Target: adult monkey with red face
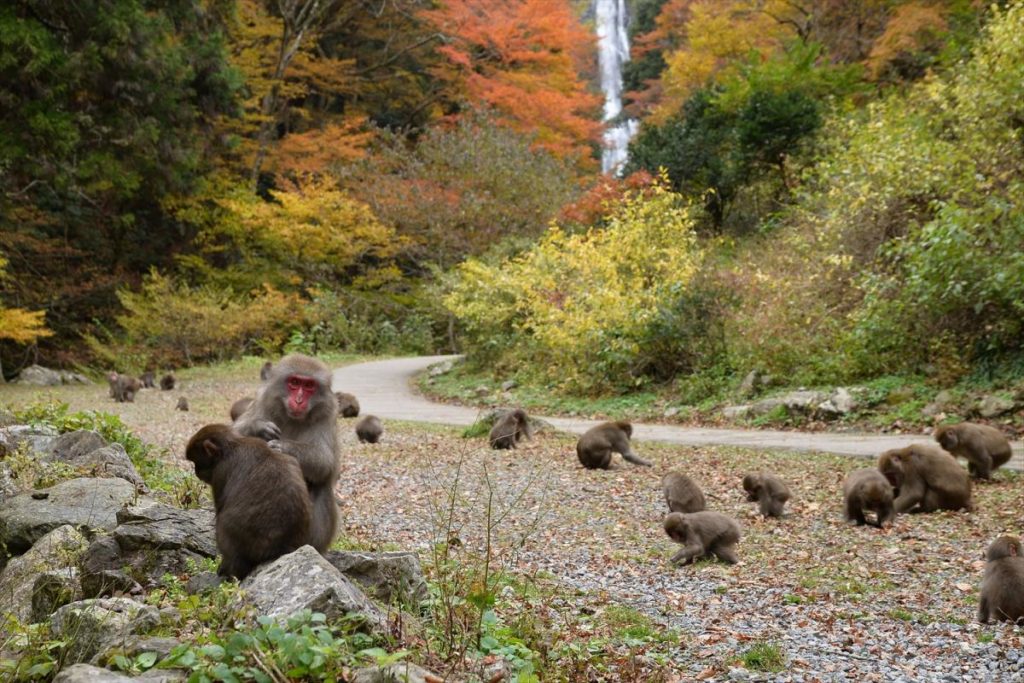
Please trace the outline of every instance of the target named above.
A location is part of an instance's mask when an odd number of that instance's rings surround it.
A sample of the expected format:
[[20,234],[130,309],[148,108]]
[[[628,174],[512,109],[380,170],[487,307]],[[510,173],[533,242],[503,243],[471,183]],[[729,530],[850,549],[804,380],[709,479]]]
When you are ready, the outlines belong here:
[[337,529],[338,518],[334,490],[340,471],[337,436],[337,401],[331,391],[331,370],[319,360],[300,354],[291,354],[274,365],[267,380],[252,403],[234,423],[233,428],[242,435],[259,437],[267,441],[270,447],[295,457],[299,462],[312,501],[312,516],[310,528],[310,543],[321,553],[325,552],[333,540]]

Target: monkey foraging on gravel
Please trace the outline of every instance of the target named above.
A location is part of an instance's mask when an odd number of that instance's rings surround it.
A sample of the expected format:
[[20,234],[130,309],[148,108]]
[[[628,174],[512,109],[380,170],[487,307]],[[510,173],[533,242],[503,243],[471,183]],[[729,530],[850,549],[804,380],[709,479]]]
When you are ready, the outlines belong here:
[[142,382],[135,378],[120,374],[115,371],[108,374],[108,381],[110,385],[110,396],[118,402],[134,402],[135,394],[142,389]]
[[791,497],[790,488],[779,478],[770,472],[749,473],[743,477],[742,485],[747,494],[747,502],[758,502],[761,514],[765,517],[771,517],[782,518],[784,505]]
[[980,590],[978,617],[979,622],[987,624],[990,620],[1018,622],[1024,615],[1024,559],[1021,542],[1017,537],[1006,535],[997,538],[988,548],[986,554],[986,567]]
[[955,456],[965,458],[968,462],[968,468],[971,475],[981,479],[990,479],[992,471],[1009,461],[1012,455],[1012,451],[1009,441],[998,429],[986,425],[964,422],[959,424],[939,426],[933,435],[941,447]]
[[360,406],[356,397],[352,394],[344,392],[335,392],[338,409],[338,414],[342,417],[349,418],[358,416],[360,411]]
[[186,458],[194,464],[197,477],[212,486],[215,509],[215,528],[217,546],[222,558],[217,575],[234,577],[241,581],[259,565],[291,552],[309,542],[312,507],[300,465],[294,457],[273,450],[261,439],[241,436],[228,426],[215,424],[203,427],[190,440],[186,449]]
[[253,397],[245,397],[234,402],[231,407],[229,413],[232,422],[236,421],[248,408],[253,403],[254,399]]
[[334,491],[340,472],[340,463],[338,455],[337,417],[338,403],[331,391],[331,370],[319,360],[300,354],[291,354],[275,364],[268,379],[253,402],[234,424],[235,429],[243,435],[259,437],[267,441],[272,448],[297,458],[307,485],[313,508],[309,542],[321,553],[325,552],[333,540],[337,529],[338,514]]
[[160,383],[161,390],[169,391],[174,389],[176,385],[176,378],[173,371],[168,373],[168,374],[161,378]]
[[662,478],[662,487],[667,506],[670,512],[690,513],[704,510],[706,506],[705,497],[698,485],[687,475],[677,471],[671,471]]
[[628,421],[608,422],[597,425],[586,432],[579,438],[576,448],[579,460],[586,469],[608,469],[611,462],[611,452],[618,452],[628,461],[635,464],[650,467],[651,463],[637,456],[632,450],[630,443],[632,432],[632,426]]
[[268,361],[262,365],[260,372],[260,381],[266,381],[269,377],[273,368],[272,362]]
[[739,561],[734,548],[740,537],[739,527],[733,519],[721,513],[710,511],[701,511],[687,514],[675,512],[669,513],[664,520],[664,530],[672,540],[685,546],[670,559],[674,563],[690,564],[702,557],[714,555],[726,563],[734,564]]
[[187,399],[184,397],[179,397],[176,407],[177,410],[182,411],[189,411],[189,405]]
[[142,384],[143,388],[155,388],[155,374],[151,371],[147,371],[140,376],[140,380]]
[[380,419],[373,415],[367,415],[359,419],[355,426],[355,430],[358,440],[362,443],[372,443],[374,444],[378,442],[383,431],[383,427]]
[[927,443],[916,443],[904,448],[890,450],[881,454],[878,461],[878,468],[895,490],[894,508],[897,513],[916,512],[930,512],[941,509],[952,510],[964,509],[969,511],[973,510],[971,481],[966,470],[948,453],[935,444]]
[[886,522],[891,522],[895,519],[893,489],[890,483],[877,468],[864,468],[851,472],[846,478],[843,485],[845,504],[845,516],[848,521],[854,521],[858,526],[870,523],[864,513],[869,511],[875,513],[875,521],[872,525],[882,529]]
[[497,419],[489,434],[489,441],[492,449],[515,449],[518,441],[524,438],[529,440],[532,436],[527,415],[521,408],[506,412]]

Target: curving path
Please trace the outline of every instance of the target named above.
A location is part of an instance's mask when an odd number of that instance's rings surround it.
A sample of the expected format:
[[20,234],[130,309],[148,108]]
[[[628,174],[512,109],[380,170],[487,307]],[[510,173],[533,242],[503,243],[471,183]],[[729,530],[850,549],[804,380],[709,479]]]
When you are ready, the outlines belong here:
[[[412,379],[430,365],[458,357],[443,355],[392,359],[355,364],[334,370],[333,389],[353,393],[359,398],[361,413],[377,415],[381,418],[463,426],[472,424],[480,413],[478,409],[432,402],[413,390]],[[680,426],[634,423],[634,439],[662,442],[691,446],[720,445],[805,451],[816,451],[863,457],[874,457],[884,450],[902,447],[914,442],[931,439],[923,435],[894,435],[821,433],[686,427]],[[563,431],[580,434],[600,422],[595,420],[537,416]],[[1014,456],[1006,466],[1015,470],[1024,469],[1024,446],[1014,442]]]

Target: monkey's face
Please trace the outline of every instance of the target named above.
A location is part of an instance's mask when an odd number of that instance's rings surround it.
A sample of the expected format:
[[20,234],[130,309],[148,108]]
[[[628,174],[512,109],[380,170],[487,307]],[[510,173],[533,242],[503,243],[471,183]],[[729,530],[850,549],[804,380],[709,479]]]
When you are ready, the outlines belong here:
[[319,391],[319,384],[316,379],[308,376],[295,374],[287,377],[286,382],[287,393],[286,408],[289,417],[298,420],[304,420],[308,416],[311,402],[317,395]]
[[958,442],[956,432],[949,430],[944,430],[939,432],[938,441],[941,447],[946,450],[949,451],[956,447]]

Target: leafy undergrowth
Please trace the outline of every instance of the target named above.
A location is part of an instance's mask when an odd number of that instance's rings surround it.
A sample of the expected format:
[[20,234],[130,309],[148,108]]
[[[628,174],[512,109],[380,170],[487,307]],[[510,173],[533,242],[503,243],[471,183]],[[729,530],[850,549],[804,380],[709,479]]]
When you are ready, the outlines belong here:
[[[924,432],[938,422],[952,422],[971,418],[973,405],[980,395],[994,393],[1010,397],[1024,393],[1024,382],[1009,390],[971,380],[947,389],[947,402],[937,414],[927,415],[921,410],[934,400],[939,390],[919,378],[888,376],[862,383],[860,406],[846,417],[828,421],[789,412],[783,409],[755,418],[728,419],[723,413],[723,407],[747,403],[798,389],[817,389],[828,392],[834,387],[793,387],[775,386],[753,397],[743,397],[739,392],[740,377],[695,377],[655,390],[644,390],[624,395],[593,398],[561,395],[546,386],[517,385],[504,389],[505,380],[473,369],[465,363],[458,363],[448,372],[435,376],[424,374],[418,380],[419,389],[434,400],[483,407],[514,404],[539,414],[581,416],[597,419],[620,419],[690,425],[733,426],[748,428],[795,429],[811,431]],[[1024,414],[1023,410],[992,423],[1012,435],[1024,434]]]

